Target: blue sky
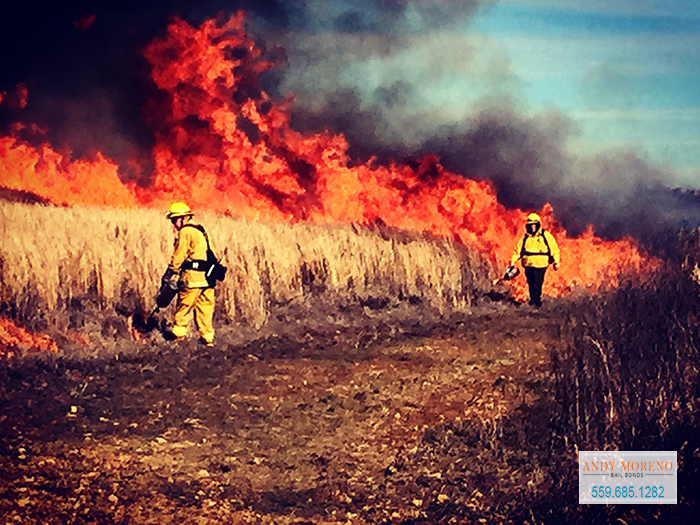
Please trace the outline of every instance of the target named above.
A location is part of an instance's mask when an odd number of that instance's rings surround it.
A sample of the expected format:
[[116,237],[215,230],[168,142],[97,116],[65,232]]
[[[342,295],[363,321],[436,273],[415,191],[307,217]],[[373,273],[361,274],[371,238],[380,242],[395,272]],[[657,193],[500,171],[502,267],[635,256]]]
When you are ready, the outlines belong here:
[[[295,93],[298,103],[310,108],[321,106],[326,95],[347,88],[358,94],[362,110],[379,115],[378,140],[417,148],[448,127],[458,132],[469,129],[470,119],[486,108],[510,108],[525,117],[561,113],[572,123],[566,147],[571,154],[583,159],[600,154],[632,153],[650,164],[667,172],[669,184],[700,188],[700,0],[501,0],[409,0],[400,15],[381,11],[387,3],[359,0],[334,1],[307,0],[306,31],[294,33],[287,44],[290,63],[281,90]],[[335,31],[332,19],[348,15],[360,29],[352,32]],[[400,103],[385,104],[383,97],[398,88]]]
[[491,48],[506,58],[517,85],[517,99],[523,111],[533,113],[555,109],[563,111],[575,124],[576,134],[570,141],[570,149],[581,154],[628,149],[633,149],[652,163],[673,171],[672,179],[680,185],[700,188],[700,2],[683,0],[649,1],[538,1],[504,0],[483,10],[464,28],[489,38]]

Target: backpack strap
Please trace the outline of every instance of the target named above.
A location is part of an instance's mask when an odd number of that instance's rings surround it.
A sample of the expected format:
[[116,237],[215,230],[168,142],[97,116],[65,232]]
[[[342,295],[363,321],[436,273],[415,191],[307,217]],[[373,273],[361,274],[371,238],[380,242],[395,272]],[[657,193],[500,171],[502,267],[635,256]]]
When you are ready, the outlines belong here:
[[545,244],[547,248],[547,250],[546,254],[550,256],[551,258],[551,249],[548,242],[546,234],[546,230],[543,229],[542,232],[542,236]]
[[526,233],[523,238],[522,245],[521,244],[520,258],[522,259],[526,254],[525,247],[525,243],[529,234]]
[[207,249],[209,250],[210,248],[209,243],[208,236],[203,226],[196,224],[186,224],[181,227],[184,228],[193,228],[201,232],[204,236],[207,243]]
[[207,260],[189,260],[184,262],[182,268],[206,272],[205,273],[207,281],[210,287],[214,287],[217,281],[222,281],[225,277],[227,268],[220,263],[218,258],[211,249],[207,233],[201,225],[193,224],[186,224],[181,227],[189,227],[194,228],[201,232],[204,236],[207,244]]
[[211,252],[214,256],[214,257],[217,261],[218,259],[213,252],[210,247],[208,236],[203,226],[196,224],[186,224],[181,227],[183,228],[187,227],[194,228],[201,232],[204,236],[205,240],[207,244],[207,253]]
[[541,235],[547,248],[547,252],[543,253],[539,253],[527,252],[525,249],[525,242],[529,234],[526,233],[524,237],[521,249],[520,258],[525,256],[540,255],[546,255],[552,257],[551,253],[551,249],[548,242],[547,238],[545,234],[546,231],[542,229],[539,233],[534,235]]
[[186,270],[194,270],[207,272],[209,274],[214,265],[218,263],[218,259],[210,247],[208,236],[205,230],[201,225],[193,224],[187,224],[182,226],[182,228],[188,227],[193,228],[201,232],[204,236],[207,246],[207,260],[188,260],[184,262],[182,268]]

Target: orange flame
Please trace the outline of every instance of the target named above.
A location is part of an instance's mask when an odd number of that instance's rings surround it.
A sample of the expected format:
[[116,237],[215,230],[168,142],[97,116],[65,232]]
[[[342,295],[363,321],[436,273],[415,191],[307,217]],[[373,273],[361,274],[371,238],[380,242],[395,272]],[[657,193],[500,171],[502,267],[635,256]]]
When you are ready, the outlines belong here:
[[38,334],[33,334],[6,318],[0,318],[0,358],[5,358],[15,353],[18,349],[23,347],[31,351],[48,351],[57,352],[58,348],[55,342],[46,335]]
[[132,187],[125,185],[119,178],[116,164],[106,159],[99,153],[93,161],[70,161],[47,145],[35,148],[23,143],[12,137],[0,137],[0,157],[3,168],[1,185],[9,189],[28,191],[45,198],[56,204],[71,205],[136,207],[138,203]]
[[[490,182],[471,180],[445,170],[431,154],[411,164],[348,166],[347,143],[342,135],[329,133],[301,134],[290,128],[289,102],[274,104],[258,84],[259,74],[272,67],[245,32],[242,12],[222,24],[211,20],[196,28],[177,18],[169,25],[166,36],[150,43],[143,52],[152,67],[152,79],[163,95],[148,103],[144,114],[157,139],[152,152],[156,168],[151,187],[142,188],[120,182],[115,164],[99,154],[93,161],[69,161],[46,145],[35,149],[12,138],[0,138],[0,156],[5,167],[2,184],[16,190],[27,190],[61,204],[165,207],[174,200],[185,200],[195,208],[257,219],[324,222],[350,221],[368,224],[378,221],[397,228],[431,232],[437,235],[454,237],[483,251],[498,265],[504,266],[522,233],[525,213],[502,207]],[[604,277],[614,281],[625,268],[649,265],[632,239],[614,242],[597,239],[590,229],[579,238],[569,238],[553,217],[551,207],[542,208],[544,226],[556,235],[562,249],[562,271],[548,273],[545,294],[560,295],[576,285],[592,287]],[[524,281],[512,283],[517,297],[525,297]]]

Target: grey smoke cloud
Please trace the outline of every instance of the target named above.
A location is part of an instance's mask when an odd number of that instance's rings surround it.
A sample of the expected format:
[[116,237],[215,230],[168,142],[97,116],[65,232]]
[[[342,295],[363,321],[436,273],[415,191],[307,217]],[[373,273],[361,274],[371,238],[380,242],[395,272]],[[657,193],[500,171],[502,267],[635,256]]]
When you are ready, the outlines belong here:
[[[382,147],[376,153],[363,146],[372,135],[374,144],[387,146],[392,151],[402,147],[409,150],[418,146],[446,125],[456,125],[472,111],[471,106],[487,93],[504,96],[510,72],[502,59],[497,59],[462,29],[479,6],[476,2],[385,2],[357,2],[341,3],[347,10],[332,11],[325,2],[306,2],[305,24],[277,36],[287,52],[287,67],[276,88],[283,94],[289,92],[295,95],[295,124],[302,129],[318,129],[324,126],[345,133],[358,151],[370,155],[386,153]],[[341,22],[349,17],[357,21],[351,25]]]
[[[532,209],[550,201],[563,225],[576,234],[591,221],[599,233],[612,237],[631,233],[641,237],[657,228],[687,222],[700,224],[697,197],[666,189],[669,174],[644,162],[642,154],[630,151],[580,158],[568,151],[567,140],[578,133],[574,122],[564,114],[554,111],[532,117],[519,110],[520,81],[512,72],[508,60],[490,40],[469,30],[469,22],[480,9],[486,9],[494,2],[471,0],[302,0],[206,0],[196,3],[174,0],[146,4],[129,0],[116,4],[103,1],[84,1],[58,6],[12,4],[0,23],[0,46],[17,51],[0,56],[0,91],[11,91],[19,82],[26,82],[30,91],[29,106],[21,111],[0,105],[0,133],[16,120],[33,121],[49,129],[47,138],[60,149],[72,148],[75,156],[88,156],[100,150],[122,164],[122,177],[148,182],[152,132],[141,118],[144,102],[153,95],[147,67],[139,53],[142,46],[162,32],[170,17],[176,14],[193,23],[243,8],[249,13],[249,28],[263,48],[284,60],[262,79],[263,88],[279,99],[294,92],[292,125],[301,131],[332,130],[346,135],[353,162],[362,163],[372,156],[384,161],[437,152],[446,168],[469,177],[492,180],[504,205]],[[601,102],[603,93],[624,98],[629,80],[624,73],[604,64],[588,72],[590,88],[584,95]],[[86,30],[76,30],[73,21],[93,12],[96,22]],[[130,173],[127,160],[136,156],[145,168],[142,173]]]
[[[645,161],[643,152],[628,149],[584,156],[573,155],[566,144],[579,133],[574,121],[557,110],[529,117],[518,111],[519,80],[513,75],[508,61],[489,40],[469,32],[467,26],[476,9],[486,7],[472,3],[463,10],[451,12],[455,5],[435,2],[429,6],[434,16],[423,26],[410,25],[411,2],[401,3],[401,15],[383,29],[359,21],[350,29],[331,24],[310,24],[315,28],[332,26],[333,30],[292,30],[281,37],[289,60],[277,88],[295,93],[293,125],[299,129],[316,131],[327,128],[346,134],[356,163],[371,157],[400,159],[427,153],[437,153],[447,168],[468,177],[493,180],[504,205],[535,210],[550,201],[564,226],[573,234],[581,233],[590,222],[600,235],[615,238],[630,234],[646,240],[665,228],[686,224],[700,224],[700,202],[695,196],[668,189],[672,174]],[[627,107],[632,79],[609,63],[589,70],[583,95],[591,107]],[[320,18],[332,16],[329,11],[321,11]],[[305,4],[313,12],[312,3]]]

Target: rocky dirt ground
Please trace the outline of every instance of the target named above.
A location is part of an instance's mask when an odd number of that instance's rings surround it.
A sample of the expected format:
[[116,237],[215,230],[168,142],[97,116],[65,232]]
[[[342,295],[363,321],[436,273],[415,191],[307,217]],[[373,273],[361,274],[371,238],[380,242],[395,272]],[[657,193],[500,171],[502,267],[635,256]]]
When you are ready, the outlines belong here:
[[[195,340],[171,344],[154,337],[106,357],[50,356],[16,359],[0,365],[0,523],[441,523],[525,521],[533,514],[527,510],[548,494],[549,488],[577,481],[556,479],[546,467],[556,446],[553,412],[546,395],[549,384],[549,348],[556,343],[560,324],[556,303],[536,312],[525,305],[497,304],[492,307],[416,325],[406,319],[389,324],[365,307],[364,323],[316,325],[296,323],[294,331],[273,330],[258,337],[242,337],[233,326],[220,329],[215,349],[200,347]],[[574,476],[575,450],[560,450]],[[289,319],[280,318],[279,326],[289,326]]]

